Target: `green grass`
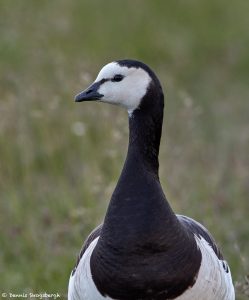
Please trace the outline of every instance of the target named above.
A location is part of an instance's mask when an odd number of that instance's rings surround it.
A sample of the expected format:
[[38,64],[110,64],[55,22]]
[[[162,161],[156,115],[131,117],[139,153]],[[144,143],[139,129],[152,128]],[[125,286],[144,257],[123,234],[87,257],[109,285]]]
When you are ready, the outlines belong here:
[[101,66],[110,61],[121,58],[135,58],[143,61],[152,67],[160,78],[166,94],[165,118],[160,155],[161,180],[168,199],[176,212],[191,216],[205,224],[214,235],[231,267],[234,281],[238,283],[236,300],[248,299],[248,285],[243,279],[249,272],[249,223],[248,218],[249,200],[249,100],[249,33],[248,2],[243,0],[233,1],[182,1],[141,1],[72,1],[60,0],[48,1],[0,1],[0,79],[0,234],[0,292],[58,292],[62,295],[66,294],[69,275],[84,239],[92,228],[101,222],[124,160],[126,152],[128,133],[126,112],[118,108],[96,103],[75,104],[72,99],[76,93],[91,83]]

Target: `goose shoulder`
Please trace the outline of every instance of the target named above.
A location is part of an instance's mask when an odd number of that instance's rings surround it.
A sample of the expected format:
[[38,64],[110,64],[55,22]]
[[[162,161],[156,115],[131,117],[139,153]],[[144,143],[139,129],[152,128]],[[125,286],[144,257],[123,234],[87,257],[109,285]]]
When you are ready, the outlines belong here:
[[218,259],[223,260],[223,256],[219,248],[214,239],[210,233],[202,224],[191,218],[183,215],[177,215],[178,219],[183,226],[187,228],[187,230],[191,232],[196,236],[200,238],[203,238],[210,246],[212,248]]
[[100,236],[103,224],[101,224],[95,228],[88,236],[83,244],[83,245],[78,256],[76,263],[74,267],[71,275],[73,276],[78,266],[81,259],[88,248],[92,242]]

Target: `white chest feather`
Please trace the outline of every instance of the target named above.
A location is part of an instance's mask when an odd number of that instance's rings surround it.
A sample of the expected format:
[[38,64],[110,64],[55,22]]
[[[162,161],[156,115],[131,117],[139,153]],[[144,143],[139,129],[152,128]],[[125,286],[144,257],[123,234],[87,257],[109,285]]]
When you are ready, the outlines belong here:
[[230,270],[228,274],[223,267],[223,261],[219,260],[211,247],[204,238],[195,237],[198,246],[201,251],[202,255],[202,260],[200,269],[195,284],[180,296],[175,299],[178,300],[234,300],[235,298],[234,289],[233,285]]
[[[195,284],[176,299],[177,300],[234,300],[235,298],[234,290],[230,270],[229,273],[225,272],[222,264],[223,262],[219,260],[211,247],[206,241],[205,239],[196,237],[196,241],[202,253],[202,260],[200,269]],[[90,258],[93,250],[97,243],[98,239],[97,237],[87,249],[81,259],[74,275],[70,277],[68,293],[68,300],[114,300],[109,297],[103,297],[98,291],[93,281],[90,268]]]
[[98,238],[96,238],[89,246],[82,257],[73,276],[70,277],[68,291],[68,300],[113,300],[108,297],[103,297],[98,291],[93,281],[90,268],[90,258],[93,250],[97,244]]

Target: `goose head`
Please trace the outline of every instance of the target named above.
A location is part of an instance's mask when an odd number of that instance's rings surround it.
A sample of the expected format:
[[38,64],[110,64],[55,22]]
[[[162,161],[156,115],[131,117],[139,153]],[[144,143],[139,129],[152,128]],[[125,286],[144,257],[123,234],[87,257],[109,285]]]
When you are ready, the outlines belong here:
[[[140,109],[143,104],[147,106],[148,98],[145,102],[146,97],[145,96],[149,94],[154,100],[159,97],[163,99],[160,83],[156,76],[148,66],[141,62],[134,60],[119,60],[107,64],[101,69],[95,81],[85,90],[76,95],[75,100],[77,102],[94,100],[122,106],[122,107],[126,108],[130,116],[136,110]],[[153,107],[155,103],[149,103]]]

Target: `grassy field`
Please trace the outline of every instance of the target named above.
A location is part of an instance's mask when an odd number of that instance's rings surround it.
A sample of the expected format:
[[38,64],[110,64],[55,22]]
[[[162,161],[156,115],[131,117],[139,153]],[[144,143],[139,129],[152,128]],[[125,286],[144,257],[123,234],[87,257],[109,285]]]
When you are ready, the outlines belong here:
[[122,58],[135,58],[143,61],[153,68],[161,80],[166,95],[165,116],[160,156],[161,181],[168,199],[176,212],[190,216],[205,224],[213,234],[230,264],[237,287],[237,300],[248,299],[249,288],[244,277],[249,274],[249,115],[249,2],[244,0],[230,1],[221,0],[159,1],[140,0],[116,1],[69,1],[65,0],[21,1],[11,1],[1,0],[0,5],[0,234],[0,292],[41,292],[66,294],[69,275],[84,239],[91,229],[102,220],[126,154],[128,133],[126,112],[116,107],[95,103],[74,104],[73,96],[92,82],[100,68],[109,61]]

